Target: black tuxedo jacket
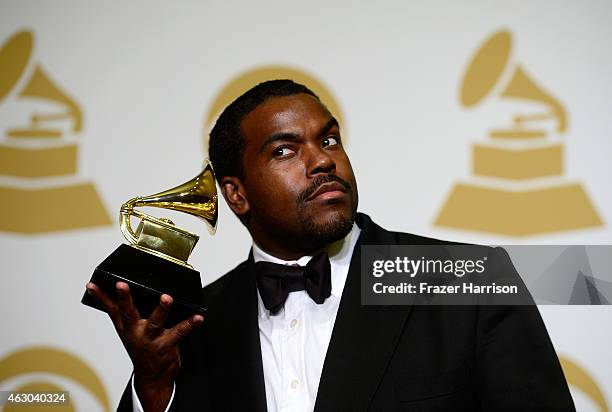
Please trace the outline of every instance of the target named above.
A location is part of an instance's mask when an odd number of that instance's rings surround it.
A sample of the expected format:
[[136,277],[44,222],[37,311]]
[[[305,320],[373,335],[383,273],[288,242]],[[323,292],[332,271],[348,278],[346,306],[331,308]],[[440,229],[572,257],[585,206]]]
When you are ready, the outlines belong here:
[[[444,242],[408,234],[387,231],[372,222],[368,216],[358,213],[357,222],[362,231],[354,252],[323,369],[314,411],[571,411],[575,410],[562,370],[536,306],[362,306],[360,302],[360,276],[361,244],[435,244]],[[257,315],[257,296],[252,256],[221,278],[203,289],[207,314],[203,326],[182,345],[183,366],[176,382],[176,390],[171,411],[266,411],[266,404]],[[129,384],[117,410],[131,411],[131,392]]]

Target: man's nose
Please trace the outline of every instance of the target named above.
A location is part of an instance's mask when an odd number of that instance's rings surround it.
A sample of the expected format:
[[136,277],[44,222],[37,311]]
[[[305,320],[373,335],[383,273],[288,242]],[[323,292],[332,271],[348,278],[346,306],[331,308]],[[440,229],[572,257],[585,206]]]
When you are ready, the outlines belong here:
[[325,174],[334,172],[336,165],[334,160],[330,153],[321,147],[312,147],[308,152],[307,169],[309,176],[311,176],[322,173],[326,173]]

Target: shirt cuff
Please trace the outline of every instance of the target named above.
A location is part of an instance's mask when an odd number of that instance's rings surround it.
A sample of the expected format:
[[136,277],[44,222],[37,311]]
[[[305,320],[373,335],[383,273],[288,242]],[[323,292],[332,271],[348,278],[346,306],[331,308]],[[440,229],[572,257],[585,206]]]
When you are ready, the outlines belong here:
[[[144,410],[138,397],[135,389],[135,385],[134,383],[135,379],[133,373],[132,376],[131,380],[132,402],[132,408],[133,412],[144,412]],[[173,389],[171,397],[168,404],[165,409],[165,412],[168,412],[170,407],[172,404],[175,392],[175,385],[173,382]]]

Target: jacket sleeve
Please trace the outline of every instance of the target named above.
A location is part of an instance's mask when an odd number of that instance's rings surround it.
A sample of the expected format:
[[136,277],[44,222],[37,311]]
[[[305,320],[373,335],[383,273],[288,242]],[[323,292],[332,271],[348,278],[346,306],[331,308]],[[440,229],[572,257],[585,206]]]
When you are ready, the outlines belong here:
[[[479,305],[477,324],[476,371],[475,377],[482,411],[576,411],[557,356],[537,307],[531,299],[531,304],[515,305]],[[513,279],[528,293],[505,249],[495,247],[490,254],[489,262],[491,274],[499,278]]]
[[[135,389],[134,382],[134,376],[133,374],[123,394],[117,409],[117,411],[124,412],[145,412],[141,404]],[[176,391],[176,386],[174,386],[172,394],[169,402],[164,412],[170,412],[174,410],[173,406],[175,393]]]

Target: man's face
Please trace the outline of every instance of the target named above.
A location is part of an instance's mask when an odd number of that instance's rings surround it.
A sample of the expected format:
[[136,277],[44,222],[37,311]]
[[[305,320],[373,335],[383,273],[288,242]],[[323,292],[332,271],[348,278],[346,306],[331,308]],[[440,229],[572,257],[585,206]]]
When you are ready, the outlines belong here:
[[357,187],[351,165],[343,147],[337,122],[322,104],[315,97],[305,94],[270,98],[247,115],[241,123],[241,132],[245,140],[243,162],[245,177],[242,182],[248,209],[245,214],[248,227],[257,244],[271,252],[277,252],[278,248],[304,252],[320,248],[345,236],[351,230],[358,202]]

